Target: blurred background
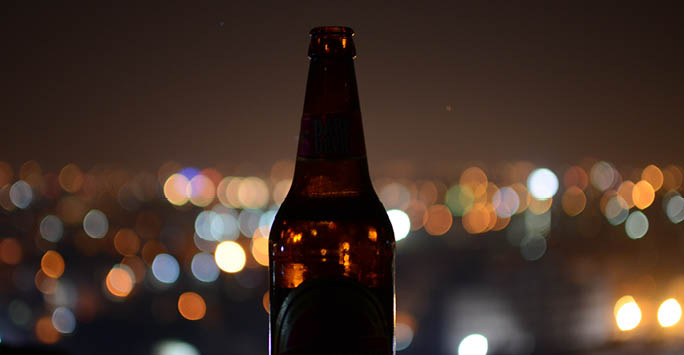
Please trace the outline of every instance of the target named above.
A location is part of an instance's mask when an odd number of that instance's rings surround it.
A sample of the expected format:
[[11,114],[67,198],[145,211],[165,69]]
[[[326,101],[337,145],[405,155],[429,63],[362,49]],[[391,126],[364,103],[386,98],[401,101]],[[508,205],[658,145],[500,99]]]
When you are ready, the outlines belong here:
[[307,69],[308,30],[319,25],[346,25],[356,29],[357,73],[367,149],[374,185],[390,216],[397,238],[397,349],[399,354],[677,354],[684,351],[684,326],[680,321],[684,299],[684,216],[682,142],[684,123],[684,55],[681,2],[618,4],[586,2],[543,3],[425,2],[420,3],[314,2],[217,2],[153,5],[8,2],[0,4],[1,71],[0,138],[0,352],[27,351],[67,354],[195,355],[200,354],[266,354],[268,324],[267,236],[274,216],[291,183]]

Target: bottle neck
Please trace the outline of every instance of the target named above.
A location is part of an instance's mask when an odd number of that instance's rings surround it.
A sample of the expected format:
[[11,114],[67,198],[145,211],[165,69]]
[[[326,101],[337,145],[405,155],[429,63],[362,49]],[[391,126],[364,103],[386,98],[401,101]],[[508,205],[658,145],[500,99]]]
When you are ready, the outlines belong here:
[[359,103],[354,70],[354,61],[352,56],[315,56],[311,58],[307,83],[306,94],[299,139],[298,154],[291,194],[313,197],[328,197],[357,195],[372,190],[368,169]]

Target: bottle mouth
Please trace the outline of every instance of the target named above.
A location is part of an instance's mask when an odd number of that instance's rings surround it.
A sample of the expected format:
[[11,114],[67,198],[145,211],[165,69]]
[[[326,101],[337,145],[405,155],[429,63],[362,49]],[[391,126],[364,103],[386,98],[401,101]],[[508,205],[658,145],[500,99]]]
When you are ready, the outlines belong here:
[[313,36],[324,34],[337,34],[342,35],[353,36],[356,34],[352,28],[344,26],[321,26],[313,28],[310,32],[310,35]]
[[353,41],[354,32],[350,27],[338,26],[324,26],[313,28],[310,32],[311,40],[308,52],[309,58],[322,57],[347,57],[356,58],[356,53]]

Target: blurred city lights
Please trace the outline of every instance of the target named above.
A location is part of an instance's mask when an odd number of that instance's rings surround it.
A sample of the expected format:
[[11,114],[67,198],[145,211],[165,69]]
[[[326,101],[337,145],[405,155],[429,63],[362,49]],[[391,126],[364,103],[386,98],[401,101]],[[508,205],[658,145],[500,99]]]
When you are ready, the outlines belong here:
[[396,344],[396,350],[401,351],[407,349],[410,345],[413,339],[414,334],[413,330],[409,325],[402,323],[397,323],[395,328]]
[[246,261],[246,255],[242,247],[238,243],[231,241],[223,241],[216,248],[214,255],[215,260],[218,267],[225,272],[230,273],[235,273],[240,271],[244,268]]
[[642,180],[636,183],[632,191],[632,199],[636,207],[642,210],[650,206],[653,202],[655,198],[655,191],[651,184],[645,180]]
[[62,307],[58,307],[53,311],[52,318],[52,323],[55,329],[59,332],[63,334],[70,334],[74,332],[76,325],[76,320],[74,314],[68,308]]
[[395,239],[397,241],[404,239],[408,234],[410,230],[410,220],[407,214],[401,210],[397,209],[388,210],[387,213],[393,228]]
[[63,273],[65,268],[65,264],[63,258],[57,251],[51,250],[45,253],[41,259],[41,269],[45,275],[55,279],[59,278]]
[[54,243],[58,242],[62,238],[63,232],[63,224],[61,220],[57,216],[51,215],[47,215],[42,219],[40,223],[39,230],[41,235],[44,239]]
[[169,202],[174,205],[180,206],[185,204],[189,201],[189,197],[187,193],[189,181],[188,178],[181,174],[178,173],[170,175],[165,182],[163,187],[164,195]]
[[471,334],[462,339],[458,347],[458,355],[486,355],[488,351],[488,341],[486,337],[480,334]]
[[541,168],[533,171],[528,178],[527,185],[528,190],[533,197],[539,200],[543,200],[551,198],[556,194],[559,185],[557,176],[550,170],[545,168]]
[[668,217],[671,222],[676,224],[684,221],[684,198],[678,194],[677,194],[667,199],[665,206],[665,211]]
[[662,303],[658,309],[657,317],[659,322],[662,327],[671,327],[675,325],[680,321],[682,314],[682,310],[680,305],[676,299],[671,298],[666,300]]
[[33,199],[33,192],[31,187],[26,181],[20,180],[11,185],[9,192],[9,196],[12,203],[17,207],[21,209],[25,209],[28,208]]
[[186,319],[191,320],[200,320],[205,316],[206,312],[206,304],[203,298],[198,294],[194,292],[185,292],[179,296],[178,303],[178,310],[181,315]]
[[466,214],[472,207],[475,201],[475,197],[473,192],[471,188],[465,185],[453,185],[446,193],[445,202],[452,214],[458,216],[462,216]]
[[132,291],[134,284],[134,278],[132,271],[126,268],[121,265],[116,265],[111,268],[106,277],[105,282],[106,289],[110,292],[109,293],[117,297],[126,297]]
[[449,209],[445,205],[438,204],[429,207],[427,212],[428,214],[427,220],[424,227],[426,232],[431,235],[435,236],[439,236],[444,234],[448,232],[451,227],[453,222],[453,218]]
[[652,186],[655,191],[657,191],[662,187],[664,178],[662,171],[658,167],[654,165],[649,165],[642,171],[641,178],[646,181]]
[[583,190],[576,186],[571,186],[564,192],[561,201],[563,209],[567,215],[573,217],[579,215],[584,210],[587,200]]
[[599,161],[593,165],[590,171],[589,175],[591,184],[600,191],[604,191],[608,189],[615,184],[618,179],[618,177],[615,170],[611,164],[607,162],[603,161]]
[[614,314],[618,328],[622,331],[628,331],[637,327],[641,321],[642,314],[640,309],[636,302],[632,296],[627,295],[620,298],[616,303],[614,309]]
[[243,235],[249,238],[253,236],[256,229],[260,227],[260,223],[262,215],[261,210],[257,209],[243,209],[240,213],[238,217],[238,223],[239,229]]
[[252,255],[256,262],[260,265],[264,266],[268,266],[269,261],[268,246],[268,235],[264,235],[260,233],[260,230],[257,230],[251,241],[251,249]]
[[238,190],[238,199],[241,205],[247,208],[262,208],[267,205],[269,198],[269,192],[268,187],[264,181],[257,177],[248,177],[241,181]]
[[640,211],[635,211],[630,214],[625,223],[625,229],[628,236],[632,239],[638,239],[643,237],[647,232],[649,227],[649,223],[647,217]]
[[63,190],[70,193],[74,193],[79,191],[84,181],[84,177],[82,172],[79,167],[74,164],[70,163],[63,167],[60,172],[58,178],[59,184]]
[[520,202],[519,197],[517,193],[513,188],[509,187],[503,187],[496,191],[493,197],[492,204],[495,210],[498,217],[505,218],[513,216],[517,211],[520,206]]
[[173,283],[178,279],[180,272],[179,264],[173,256],[165,253],[162,253],[155,256],[152,265],[152,272],[156,279],[164,283],[169,284]]
[[93,238],[99,239],[104,237],[107,233],[109,227],[108,220],[105,214],[99,210],[93,209],[88,212],[85,216],[83,222],[83,228],[87,235]]
[[139,251],[140,247],[140,239],[136,233],[132,229],[126,228],[121,228],[116,234],[114,238],[114,244],[115,248],[121,255],[128,256],[135,255]]
[[57,342],[61,337],[59,332],[54,328],[51,317],[45,316],[37,320],[35,327],[35,332],[37,339],[41,342],[45,344],[53,344]]
[[400,183],[393,182],[383,186],[378,192],[378,196],[386,209],[402,209],[406,208],[410,200],[410,192],[405,186]]
[[191,203],[196,206],[203,207],[207,206],[212,203],[216,196],[216,191],[214,183],[206,176],[202,174],[198,174],[190,179],[186,186],[186,196],[189,197]]
[[191,270],[196,279],[203,282],[211,282],[215,281],[218,277],[220,273],[219,269],[216,265],[213,255],[206,252],[201,252],[194,255],[191,262]]
[[21,246],[18,241],[14,238],[5,238],[0,241],[0,259],[3,263],[11,265],[15,265],[21,262],[23,255],[23,251]]
[[525,260],[529,261],[533,261],[538,260],[543,257],[547,249],[547,244],[546,240],[543,236],[533,235],[528,236],[524,237],[520,244],[520,251],[521,255]]
[[201,355],[197,348],[190,344],[179,340],[164,340],[155,345],[152,352],[152,355]]

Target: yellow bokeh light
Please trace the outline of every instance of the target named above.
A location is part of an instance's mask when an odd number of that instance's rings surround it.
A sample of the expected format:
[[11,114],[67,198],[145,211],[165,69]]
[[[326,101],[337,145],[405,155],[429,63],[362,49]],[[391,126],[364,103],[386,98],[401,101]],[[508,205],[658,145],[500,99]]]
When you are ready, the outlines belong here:
[[562,206],[565,213],[569,216],[576,216],[580,214],[584,209],[586,205],[586,197],[583,190],[577,186],[572,186],[563,193],[562,200]]
[[478,202],[483,196],[486,198],[488,179],[486,175],[483,170],[478,167],[469,167],[462,173],[459,182],[460,185],[467,186],[473,193],[474,197]]
[[658,317],[658,321],[662,327],[671,327],[675,325],[680,321],[682,314],[682,310],[680,305],[675,298],[671,298],[664,301],[659,308],[657,316]]
[[109,272],[106,277],[105,284],[108,291],[113,295],[119,297],[126,297],[132,291],[134,283],[133,276],[125,269],[119,266],[114,266]]
[[268,266],[269,261],[268,248],[268,237],[262,235],[258,228],[255,232],[251,242],[251,249],[252,255],[259,265]]
[[628,331],[634,329],[639,325],[642,316],[640,308],[632,296],[627,295],[620,298],[616,303],[614,310],[614,314],[618,328],[622,331]]
[[237,243],[233,241],[222,241],[216,248],[214,255],[217,266],[223,271],[229,273],[236,273],[240,271],[244,268],[246,261],[246,255],[243,248]]
[[179,206],[183,205],[187,203],[189,199],[187,193],[189,181],[184,175],[177,173],[170,175],[164,184],[164,195],[170,203]]
[[636,207],[642,210],[650,206],[653,202],[655,198],[655,190],[649,182],[645,180],[640,180],[634,187],[632,193],[632,199]]
[[641,176],[642,180],[648,181],[651,185],[655,191],[657,191],[662,187],[664,180],[663,172],[655,165],[650,165],[643,169]]
[[63,274],[65,267],[64,259],[62,257],[59,253],[53,250],[50,250],[45,253],[41,259],[41,269],[45,275],[55,279],[59,278]]
[[178,308],[179,312],[185,319],[192,320],[200,320],[205,316],[206,312],[206,304],[203,298],[198,294],[194,292],[185,292],[179,296],[178,303]]
[[269,202],[269,191],[265,182],[261,179],[257,177],[248,177],[241,182],[238,189],[238,198],[242,206],[249,208],[262,208]]

